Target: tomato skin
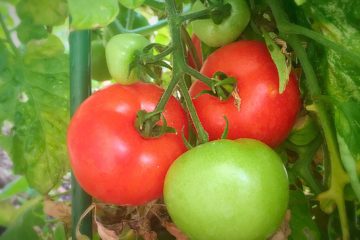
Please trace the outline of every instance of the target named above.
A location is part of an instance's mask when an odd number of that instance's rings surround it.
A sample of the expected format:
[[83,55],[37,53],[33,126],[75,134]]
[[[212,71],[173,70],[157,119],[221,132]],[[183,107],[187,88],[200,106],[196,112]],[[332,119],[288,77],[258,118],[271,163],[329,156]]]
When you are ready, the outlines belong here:
[[124,33],[113,36],[108,42],[105,49],[107,65],[110,73],[113,79],[122,84],[131,84],[139,80],[135,69],[130,70],[130,65],[135,58],[137,52],[140,52],[146,46],[151,42],[143,36],[139,34],[131,33]]
[[[226,116],[229,122],[229,130],[227,138],[231,139],[244,138],[253,138],[262,141],[272,147],[278,146],[288,135],[295,122],[296,118],[301,106],[300,95],[297,81],[294,74],[290,74],[290,79],[286,88],[282,94],[278,93],[279,83],[279,79],[276,67],[264,43],[257,41],[239,41],[223,47],[217,50],[210,55],[205,62],[201,70],[204,75],[211,76],[217,71],[221,71],[231,77],[237,78],[237,87],[240,98],[240,110],[235,106],[233,97],[221,102],[218,98],[204,94],[192,100],[194,104],[200,119],[211,140],[220,139],[221,135],[225,128],[226,124],[223,116]],[[204,89],[208,89],[206,85],[197,80],[190,88],[190,93],[193,98]]]
[[278,228],[281,223],[288,205],[289,192],[287,174],[279,156],[269,147],[259,141],[251,139],[234,140],[218,140],[200,145],[188,151],[182,155],[172,164],[165,178],[164,191],[164,200],[170,215],[176,226],[192,239],[201,240],[241,240],[266,239]]
[[[232,7],[230,16],[225,19],[219,24],[215,24],[212,19],[204,19],[192,21],[192,25],[193,31],[204,43],[211,47],[218,47],[223,46],[227,44],[236,40],[240,35],[246,27],[250,20],[250,11],[248,6],[245,0],[225,0],[224,3],[229,3]],[[197,11],[204,10],[205,8],[204,4],[197,0],[194,4],[192,8],[193,11]]]
[[116,84],[99,91],[90,96],[78,109],[72,119],[68,131],[68,147],[72,169],[79,183],[85,191],[94,197],[104,202],[121,205],[139,205],[160,197],[162,192],[164,178],[170,164],[181,154],[186,150],[181,137],[181,131],[187,129],[187,123],[186,116],[180,104],[172,96],[163,113],[168,125],[174,127],[178,134],[168,133],[158,138],[144,138],[137,131],[134,126],[136,114],[140,109],[150,111],[154,109],[164,90],[152,84],[138,83],[129,86]]

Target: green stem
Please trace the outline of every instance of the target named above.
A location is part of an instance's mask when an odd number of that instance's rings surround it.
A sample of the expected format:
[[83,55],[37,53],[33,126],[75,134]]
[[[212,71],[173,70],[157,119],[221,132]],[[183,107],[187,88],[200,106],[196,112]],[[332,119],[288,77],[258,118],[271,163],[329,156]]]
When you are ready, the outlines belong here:
[[[349,228],[344,204],[343,189],[345,185],[348,181],[348,177],[341,164],[341,160],[335,133],[334,132],[328,113],[324,104],[320,101],[314,101],[315,113],[316,113],[322,128],[327,145],[331,166],[331,170],[330,189],[327,191],[337,193],[328,195],[333,198],[337,205],[341,221],[341,225],[343,234],[343,239],[349,239]],[[297,36],[290,36],[286,39],[294,50],[301,63],[306,79],[307,89],[310,94],[310,98],[313,100],[321,94],[320,88],[313,68],[301,43]]]
[[180,16],[181,21],[195,20],[199,18],[208,17],[209,17],[210,11],[211,13],[211,8],[208,8],[206,9],[194,12],[186,13]]
[[207,133],[200,122],[200,120],[197,114],[197,113],[187,89],[184,79],[182,79],[179,83],[179,87],[186,106],[187,108],[193,123],[196,131],[198,135],[199,143],[205,143],[209,141],[209,138]]
[[174,0],[165,0],[168,16],[170,35],[172,40],[173,46],[173,76],[174,76],[170,84],[174,84],[172,82],[179,81],[179,86],[183,95],[185,102],[190,114],[199,137],[199,142],[203,143],[208,141],[208,137],[207,134],[203,128],[200,121],[198,117],[194,106],[188,93],[188,90],[184,81],[184,74],[188,68],[191,69],[186,63],[184,54],[185,48],[181,39],[181,32],[182,22],[181,17],[179,17],[176,10],[176,6]]
[[13,41],[11,37],[10,32],[6,26],[5,22],[4,22],[2,14],[0,14],[0,24],[4,32],[6,38],[15,55],[19,56],[19,52]]
[[184,27],[182,29],[182,35],[184,42],[185,42],[189,52],[194,61],[196,70],[199,70],[201,67],[201,65],[199,57],[196,49],[188,33]]
[[306,28],[295,24],[289,23],[282,23],[279,27],[279,29],[282,33],[302,35],[307,37],[321,44],[326,47],[330,48],[334,50],[343,56],[349,59],[352,63],[357,65],[360,66],[360,55],[355,53],[348,50],[342,46],[326,38],[321,34],[312,30]]
[[168,22],[166,21],[168,20],[161,20],[154,24],[134,29],[127,29],[117,20],[116,20],[112,23],[111,23],[117,30],[120,33],[136,33],[146,35],[150,34],[159,29],[166,26]]
[[127,14],[126,25],[126,29],[133,29],[134,19],[135,21],[135,14],[134,10],[131,9],[127,9]]
[[297,35],[288,35],[282,31],[282,27],[289,22],[286,14],[281,7],[281,4],[279,0],[266,0],[271,9],[275,18],[277,25],[279,26],[280,36],[287,40],[290,45],[294,50],[300,62],[305,74],[307,91],[308,91],[310,99],[315,102],[313,104],[318,118],[321,125],[326,142],[329,154],[331,176],[329,189],[325,192],[319,194],[318,199],[323,200],[334,201],[338,208],[343,238],[344,240],[349,239],[349,228],[343,193],[344,187],[349,180],[348,177],[341,164],[341,159],[335,132],[330,118],[323,102],[315,99],[322,94],[315,72]]
[[213,87],[212,85],[213,81],[209,78],[205,76],[196,70],[188,66],[186,66],[184,70],[185,70],[186,73],[203,82],[211,88]]
[[159,112],[163,111],[173,92],[181,77],[182,77],[181,74],[177,73],[173,73],[171,80],[168,86],[163,94],[160,99],[155,109],[154,108],[154,112]]
[[149,64],[154,63],[155,63],[161,60],[168,55],[173,52],[173,50],[172,46],[167,47],[164,51],[163,51],[156,55],[151,57],[152,58],[146,59],[144,61],[145,64],[151,63]]

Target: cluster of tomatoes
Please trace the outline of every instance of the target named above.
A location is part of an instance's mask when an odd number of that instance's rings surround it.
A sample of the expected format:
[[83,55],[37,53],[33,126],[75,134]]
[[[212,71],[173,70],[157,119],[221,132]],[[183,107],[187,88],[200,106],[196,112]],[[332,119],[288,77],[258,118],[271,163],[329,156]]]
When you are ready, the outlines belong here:
[[[268,237],[275,231],[281,222],[287,208],[288,198],[288,183],[286,171],[280,158],[271,148],[277,146],[286,139],[296,119],[301,103],[297,81],[294,74],[290,74],[290,79],[284,92],[279,94],[279,79],[276,67],[265,44],[259,41],[249,40],[240,40],[226,44],[210,54],[204,62],[200,72],[210,78],[218,71],[236,79],[235,95],[223,100],[209,94],[198,94],[210,87],[198,80],[194,81],[189,91],[201,123],[209,135],[209,142],[187,150],[181,136],[187,133],[189,126],[186,112],[174,96],[167,103],[163,112],[167,125],[175,129],[175,133],[168,133],[155,138],[144,138],[135,127],[136,114],[141,110],[149,112],[154,110],[164,91],[154,84],[138,82],[129,72],[129,67],[118,68],[131,60],[113,52],[106,53],[117,62],[109,64],[109,70],[114,79],[120,82],[94,93],[79,107],[71,122],[68,133],[68,145],[72,168],[77,180],[86,192],[103,202],[121,205],[141,205],[163,196],[170,216],[177,226],[193,239],[260,239]],[[117,35],[108,44],[124,45],[130,51],[144,47],[149,43],[141,36]],[[227,139],[220,139],[226,128],[228,132]],[[199,39],[210,39],[206,34]],[[211,44],[224,45],[221,41]]]

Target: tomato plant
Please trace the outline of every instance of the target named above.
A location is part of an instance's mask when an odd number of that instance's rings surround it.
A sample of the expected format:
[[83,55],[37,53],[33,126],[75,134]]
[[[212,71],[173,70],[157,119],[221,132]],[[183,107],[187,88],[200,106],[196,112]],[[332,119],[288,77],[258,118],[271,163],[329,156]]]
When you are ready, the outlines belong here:
[[232,239],[236,240],[247,239],[264,239],[270,237],[279,226],[284,216],[288,202],[288,183],[286,171],[278,155],[263,143],[250,139],[241,139],[236,141],[226,140],[220,140],[207,143],[194,148],[179,157],[170,168],[165,179],[164,192],[164,199],[169,213],[176,225],[192,239],[203,240]]
[[[192,22],[193,31],[199,38],[209,46],[214,47],[219,47],[227,44],[237,39],[240,35],[247,25],[250,19],[250,11],[246,1],[242,0],[227,0],[223,1],[228,4],[231,8],[230,15],[224,18],[221,23],[216,23],[211,19],[206,19],[196,20]],[[192,11],[198,11],[206,8],[205,7],[204,4],[199,0],[193,5]]]
[[160,97],[162,93],[161,89],[152,84],[138,83],[130,86],[113,85],[97,92],[85,101],[77,111],[72,120],[68,132],[68,145],[71,163],[74,174],[81,185],[89,194],[102,201],[109,203],[124,205],[139,205],[155,199],[161,196],[163,183],[166,172],[171,163],[186,150],[181,138],[181,132],[186,130],[186,117],[179,103],[172,97],[168,103],[163,113],[168,125],[174,127],[178,133],[168,133],[157,138],[144,139],[134,127],[137,111],[141,110],[152,111]]
[[[305,1],[266,0],[262,1],[237,0],[106,0],[98,1],[70,0],[39,1],[33,0],[0,1],[0,197],[0,240],[23,239],[116,239],[124,237],[140,239],[209,239],[254,238],[272,235],[269,239],[353,239],[360,235],[359,220],[360,181],[358,176],[360,131],[360,62],[359,1],[344,0]],[[238,171],[249,145],[248,141],[233,142],[240,136],[263,141],[275,148],[288,173],[289,201],[276,211],[277,204],[271,204],[274,209],[268,209],[267,201],[281,195],[266,195],[266,189],[256,191],[259,182],[230,182],[243,186],[232,191],[226,186],[213,193],[209,185],[230,180],[233,175],[217,171],[223,166],[227,172]],[[258,170],[273,161],[259,161],[273,156],[274,152],[259,142],[254,152],[262,154],[243,165],[258,169],[253,176],[271,178],[277,171],[266,168],[260,176]],[[191,66],[187,52],[193,52],[190,35],[195,33],[201,40],[201,53],[204,66]],[[161,197],[162,183],[168,168],[177,156],[171,172],[182,173],[180,165],[189,170],[186,182],[175,176],[166,185],[166,205]],[[106,67],[97,61],[97,51],[90,52],[91,41],[95,44],[98,39],[109,41]],[[185,189],[189,189],[182,198],[171,198]],[[113,77],[103,77],[104,70],[108,66]],[[240,206],[249,217],[241,222]],[[68,129],[69,118],[80,105],[79,111],[74,116]],[[68,154],[66,137],[69,128],[70,154]],[[105,82],[90,82],[90,76],[95,79],[110,79]],[[79,104],[91,93],[95,93],[83,105]],[[95,199],[80,187],[75,177]],[[272,222],[260,223],[266,215]],[[181,220],[184,213],[188,215],[186,224]],[[216,140],[227,136],[233,140]],[[161,86],[138,83],[137,80]],[[74,178],[69,174],[73,165]],[[183,200],[190,196],[191,204]],[[201,183],[200,175],[208,180]],[[69,156],[76,161],[70,165]],[[182,185],[168,187],[181,181]],[[266,187],[273,182],[267,179]],[[187,132],[186,125],[193,126]],[[301,99],[298,89],[301,85]]]
[[301,105],[299,89],[294,74],[290,74],[290,79],[286,89],[281,95],[279,92],[279,80],[276,68],[264,43],[256,41],[239,41],[223,47],[214,52],[208,57],[201,70],[203,74],[210,76],[219,71],[237,79],[237,87],[239,102],[237,107],[236,99],[232,97],[225,101],[221,101],[216,97],[206,94],[197,96],[201,91],[208,88],[205,84],[200,81],[196,81],[191,87],[190,92],[194,99],[193,101],[202,124],[209,134],[210,139],[219,139],[226,126],[225,116],[229,122],[229,127],[228,138],[233,139],[244,137],[257,139],[266,143],[271,146],[277,146],[287,137],[295,121]]
[[149,44],[149,41],[143,36],[138,34],[129,33],[125,34],[119,34],[112,37],[109,41],[106,46],[106,58],[109,71],[113,79],[120,83],[125,84],[130,84],[138,81],[137,69],[130,66],[135,59],[137,55],[141,52],[143,48]]

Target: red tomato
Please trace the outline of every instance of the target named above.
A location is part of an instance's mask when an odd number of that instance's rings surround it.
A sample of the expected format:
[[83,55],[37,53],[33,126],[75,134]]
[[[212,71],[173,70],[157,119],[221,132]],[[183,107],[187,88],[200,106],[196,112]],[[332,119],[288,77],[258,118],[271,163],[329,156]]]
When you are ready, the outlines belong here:
[[[194,33],[191,38],[193,44],[196,50],[198,58],[199,58],[200,62],[200,66],[201,66],[203,62],[202,57],[201,41]],[[194,59],[190,53],[188,53],[188,63],[192,68],[196,68],[195,62]]]
[[[201,72],[207,76],[212,76],[215,72],[219,71],[223,72],[229,76],[237,78],[237,86],[240,99],[240,110],[238,110],[232,97],[225,101],[221,101],[217,98],[207,94],[204,94],[193,100],[195,106],[200,119],[211,140],[219,139],[226,126],[224,116],[226,116],[229,122],[228,139],[247,138],[251,138],[259,140],[273,147],[279,145],[288,135],[295,121],[301,105],[299,89],[297,81],[294,74],[290,74],[290,79],[284,92],[279,95],[279,81],[277,69],[264,43],[257,41],[238,41],[223,47],[217,50],[210,55],[204,63]],[[197,79],[190,89],[190,93],[193,97],[203,90],[209,88]]]
[[155,85],[143,83],[137,83],[132,85],[124,86],[116,84],[99,91],[90,96],[78,109],[71,122],[68,132],[68,148],[73,171],[79,183],[86,192],[103,202],[122,205],[139,205],[160,197],[162,193],[164,178],[171,163],[186,150],[181,137],[181,131],[187,131],[187,124],[186,115],[181,106],[172,96],[163,113],[168,125],[176,129],[178,134],[168,133],[158,138],[144,138],[137,131],[134,126],[137,112],[142,109],[151,112],[155,107],[162,94],[163,90]]

